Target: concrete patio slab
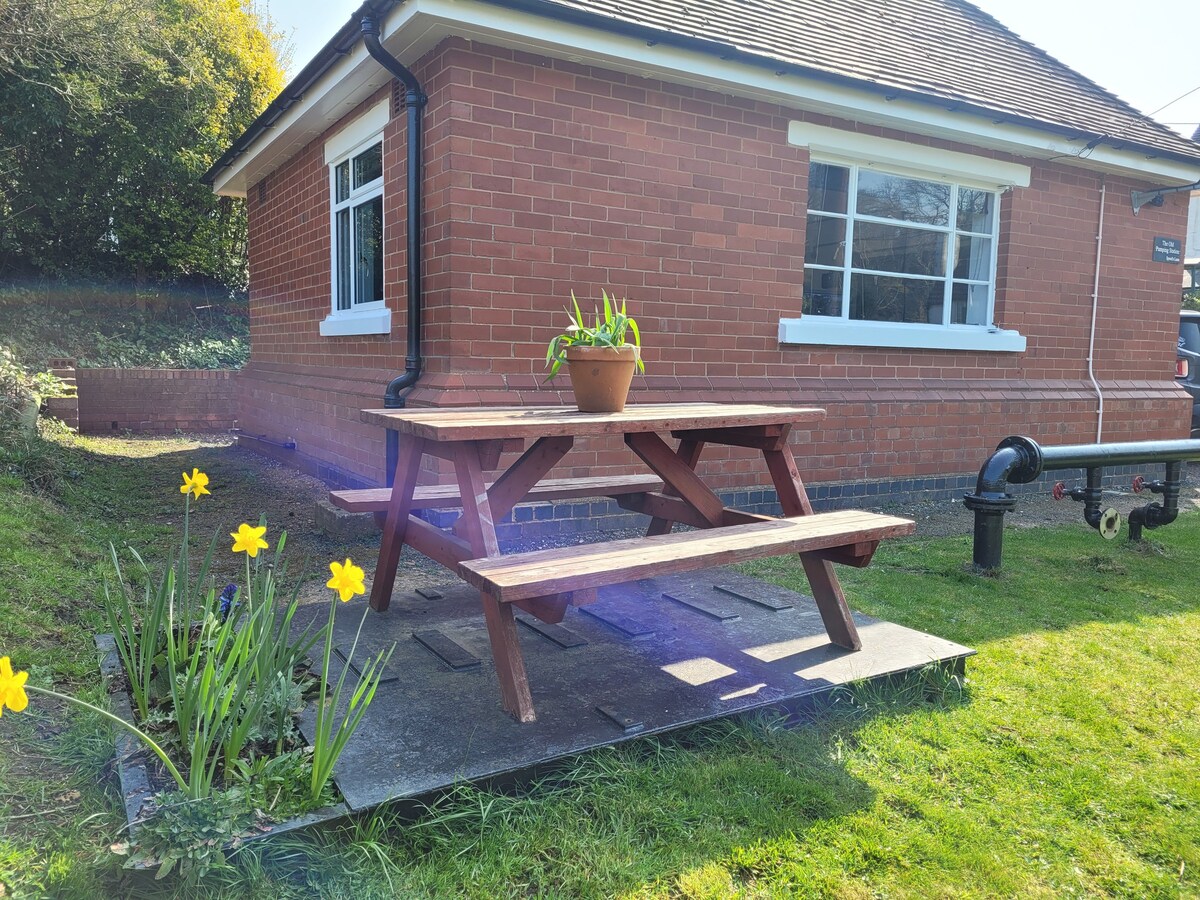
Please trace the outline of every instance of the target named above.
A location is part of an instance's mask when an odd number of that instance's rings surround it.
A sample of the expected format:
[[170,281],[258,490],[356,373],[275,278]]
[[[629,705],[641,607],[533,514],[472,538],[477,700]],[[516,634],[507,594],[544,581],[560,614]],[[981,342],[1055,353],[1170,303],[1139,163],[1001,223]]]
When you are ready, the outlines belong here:
[[[388,612],[368,614],[354,662],[396,643],[385,681],[335,770],[335,779],[350,810],[361,811],[391,799],[417,797],[460,782],[473,782],[522,772],[586,750],[760,708],[791,708],[846,683],[900,674],[935,662],[959,665],[975,651],[961,645],[891,623],[856,615],[864,648],[854,653],[830,645],[812,599],[728,570],[719,569],[601,589],[597,603],[569,611],[561,626],[547,626],[521,613],[519,630],[538,720],[521,726],[502,710],[478,594],[464,584],[449,584],[421,594],[397,589]],[[344,665],[359,619],[345,608],[338,619],[333,667]],[[301,722],[306,738],[312,739],[312,713]]]

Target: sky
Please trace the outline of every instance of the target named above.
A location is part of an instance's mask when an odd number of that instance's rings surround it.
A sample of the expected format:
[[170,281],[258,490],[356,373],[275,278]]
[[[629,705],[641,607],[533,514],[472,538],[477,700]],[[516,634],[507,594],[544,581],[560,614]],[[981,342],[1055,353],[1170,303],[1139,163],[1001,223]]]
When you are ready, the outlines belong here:
[[[1188,137],[1200,126],[1200,2],[1190,0],[1156,5],[1132,0],[976,0],[976,4],[1021,36],[1140,110]],[[266,0],[265,5],[278,28],[292,41],[293,57],[290,73],[294,74],[307,63],[360,6],[360,0]]]

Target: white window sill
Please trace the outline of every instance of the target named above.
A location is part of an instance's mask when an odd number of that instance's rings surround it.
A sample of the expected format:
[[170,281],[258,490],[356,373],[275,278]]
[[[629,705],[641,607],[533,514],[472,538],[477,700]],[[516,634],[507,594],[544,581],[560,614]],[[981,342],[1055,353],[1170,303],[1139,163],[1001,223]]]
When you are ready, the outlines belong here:
[[320,336],[339,336],[381,334],[389,334],[391,330],[391,311],[385,308],[362,311],[342,311],[330,314],[319,325]]
[[1020,353],[1026,350],[1026,338],[1018,332],[983,326],[949,326],[857,321],[852,322],[823,316],[806,316],[802,318],[780,319],[779,340],[781,344],[798,345],[821,345]]

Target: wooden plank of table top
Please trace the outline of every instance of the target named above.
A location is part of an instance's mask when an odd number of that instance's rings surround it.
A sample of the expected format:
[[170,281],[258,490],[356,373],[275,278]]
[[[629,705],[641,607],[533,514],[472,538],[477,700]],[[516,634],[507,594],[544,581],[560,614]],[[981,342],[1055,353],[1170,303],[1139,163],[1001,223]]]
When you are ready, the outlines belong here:
[[762,425],[818,422],[825,417],[825,411],[819,408],[783,405],[718,403],[672,403],[668,404],[632,404],[619,413],[583,413],[572,407],[476,407],[362,410],[361,418],[365,422],[435,441],[481,440],[551,436],[572,436],[658,432],[701,428],[708,429],[734,428]]
[[507,602],[548,594],[628,582],[647,577],[669,575],[704,567],[730,564],[766,556],[799,553],[830,547],[912,534],[916,526],[911,520],[858,510],[843,510],[731,527],[637,538],[464,561],[458,568],[464,580]]

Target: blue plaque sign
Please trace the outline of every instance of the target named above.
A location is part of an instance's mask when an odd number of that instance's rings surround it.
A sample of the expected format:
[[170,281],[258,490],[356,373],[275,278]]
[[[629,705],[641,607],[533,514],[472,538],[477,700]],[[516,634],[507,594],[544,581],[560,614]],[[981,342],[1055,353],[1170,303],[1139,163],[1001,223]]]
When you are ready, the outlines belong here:
[[1177,264],[1182,262],[1182,244],[1181,240],[1162,237],[1154,237],[1152,260],[1156,262],[1161,262]]

